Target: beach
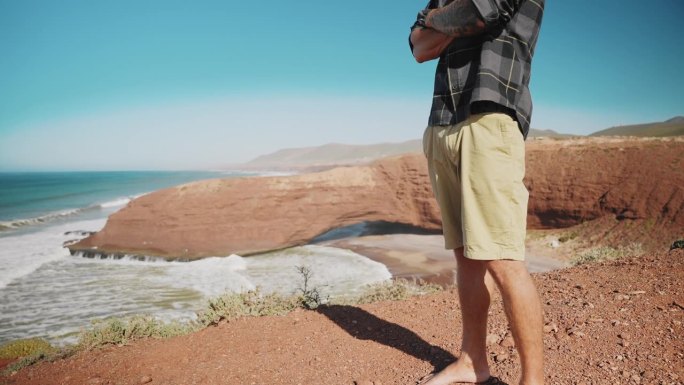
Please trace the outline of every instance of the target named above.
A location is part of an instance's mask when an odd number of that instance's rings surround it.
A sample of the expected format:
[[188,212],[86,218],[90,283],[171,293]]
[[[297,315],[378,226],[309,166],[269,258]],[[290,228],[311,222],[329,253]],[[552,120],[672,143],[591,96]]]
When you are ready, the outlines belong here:
[[[323,244],[350,250],[368,257],[385,265],[394,277],[412,280],[415,279],[438,284],[445,286],[455,284],[456,261],[452,251],[444,248],[443,235],[397,234],[379,235],[363,236],[325,242]],[[570,262],[545,256],[533,255],[528,250],[526,261],[528,268],[531,272],[544,272],[568,267]]]

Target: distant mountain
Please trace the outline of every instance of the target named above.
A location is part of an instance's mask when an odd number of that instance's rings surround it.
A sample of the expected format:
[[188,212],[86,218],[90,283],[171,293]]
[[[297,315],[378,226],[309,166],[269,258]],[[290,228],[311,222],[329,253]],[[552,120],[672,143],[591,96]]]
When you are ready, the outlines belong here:
[[559,133],[553,130],[548,129],[546,130],[534,129],[530,129],[528,133],[528,138],[544,137],[561,138],[567,138],[576,136],[577,135]]
[[[367,163],[380,158],[414,152],[422,152],[422,138],[398,143],[385,143],[365,145],[355,145],[332,143],[319,146],[283,149],[269,154],[263,155],[245,163],[228,167],[232,169],[236,168],[250,170],[284,170],[307,169],[323,169],[339,165],[350,165]],[[570,137],[573,135],[561,134],[551,130],[541,130],[531,129],[527,137],[552,137],[557,138]]]
[[650,137],[663,137],[684,135],[684,116],[678,116],[662,122],[620,126],[613,127],[593,133],[589,136],[627,136]]
[[399,143],[385,143],[366,145],[353,145],[333,143],[314,147],[295,148],[279,150],[273,153],[261,156],[241,165],[240,168],[251,169],[269,169],[276,170],[310,168],[324,168],[337,165],[359,164],[366,163],[379,158],[413,152],[422,152],[422,146],[420,138]]

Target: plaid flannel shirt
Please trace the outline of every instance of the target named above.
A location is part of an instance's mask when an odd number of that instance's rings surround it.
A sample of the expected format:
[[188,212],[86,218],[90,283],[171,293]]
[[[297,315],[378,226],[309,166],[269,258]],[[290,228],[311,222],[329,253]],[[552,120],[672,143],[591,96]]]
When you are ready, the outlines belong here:
[[[456,124],[470,117],[470,103],[477,101],[491,101],[515,110],[518,123],[525,139],[529,131],[532,108],[532,102],[529,87],[531,63],[542,19],[545,0],[471,0],[479,12],[486,25],[486,32],[477,36],[455,39],[440,56],[436,70],[433,99],[428,125],[447,125]],[[426,9],[438,8],[451,2],[451,0],[430,0]]]

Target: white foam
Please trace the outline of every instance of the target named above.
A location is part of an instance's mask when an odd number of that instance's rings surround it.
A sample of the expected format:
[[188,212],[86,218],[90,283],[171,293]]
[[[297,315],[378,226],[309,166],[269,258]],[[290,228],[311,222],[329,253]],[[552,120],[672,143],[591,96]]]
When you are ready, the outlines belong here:
[[257,285],[245,274],[248,264],[246,259],[238,255],[232,255],[228,257],[211,257],[189,262],[169,262],[165,270],[166,274],[151,278],[157,282],[180,288],[190,288],[198,291],[209,297],[218,295],[228,292],[240,292],[254,289]]
[[232,255],[225,257],[211,257],[189,262],[168,261],[152,257],[140,260],[133,256],[98,258],[70,256],[68,250],[62,247],[63,241],[84,236],[80,231],[97,231],[104,226],[106,218],[46,226],[30,233],[18,235],[9,234],[0,238],[0,318],[0,342],[32,336],[43,336],[55,343],[74,342],[75,333],[93,319],[115,316],[123,317],[133,314],[151,314],[163,320],[196,318],[195,312],[206,307],[206,300],[227,292],[239,292],[259,287],[265,292],[294,293],[302,284],[302,277],[297,271],[296,266],[306,266],[313,272],[311,287],[317,287],[324,296],[352,295],[366,284],[390,279],[391,275],[385,266],[350,251],[320,246],[307,246],[247,257]]
[[46,227],[36,232],[6,236],[0,237],[0,289],[4,288],[14,280],[32,273],[45,263],[64,258],[69,256],[69,251],[61,246],[63,242],[77,238],[72,234],[65,236],[65,232],[77,229],[85,231],[98,231],[105,225],[105,219],[96,219],[98,220],[81,221]]
[[338,296],[353,295],[359,292],[365,285],[386,280],[391,278],[391,274],[385,265],[348,250],[316,245],[307,245],[247,258],[247,273],[255,285],[259,286],[266,292],[276,291],[284,294],[295,293],[303,284],[302,275],[298,272],[297,267],[302,266],[306,267],[311,271],[312,275],[310,282],[311,287],[318,287],[321,293],[333,297]]
[[123,206],[127,204],[131,201],[131,198],[125,197],[127,198],[119,198],[114,200],[99,204],[100,208],[109,208],[114,207]]
[[93,207],[87,207],[85,208],[71,209],[67,209],[53,212],[43,215],[37,217],[22,219],[17,219],[9,221],[0,221],[0,230],[16,229],[21,227],[45,223],[57,219],[72,216]]

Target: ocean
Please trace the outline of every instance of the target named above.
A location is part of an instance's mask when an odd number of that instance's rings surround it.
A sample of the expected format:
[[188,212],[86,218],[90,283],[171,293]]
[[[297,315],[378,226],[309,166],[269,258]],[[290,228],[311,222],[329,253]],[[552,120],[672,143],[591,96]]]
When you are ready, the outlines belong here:
[[238,255],[219,255],[190,262],[170,262],[157,258],[92,259],[70,254],[63,244],[86,236],[88,232],[100,230],[106,224],[106,218],[137,197],[156,190],[192,181],[213,178],[231,178],[258,175],[239,172],[187,171],[168,172],[152,171],[129,172],[50,172],[0,173],[0,344],[19,338],[41,337],[58,346],[76,342],[80,329],[89,327],[91,321],[114,316],[124,317],[135,314],[150,314],[162,320],[188,320],[196,318],[196,312],[204,307],[208,299],[228,291],[243,291],[259,287],[265,292],[294,293],[301,282],[296,266],[308,266],[313,273],[312,284],[331,297],[359,292],[367,284],[389,279],[391,275],[385,266],[351,251],[315,245],[308,245],[245,258]]

